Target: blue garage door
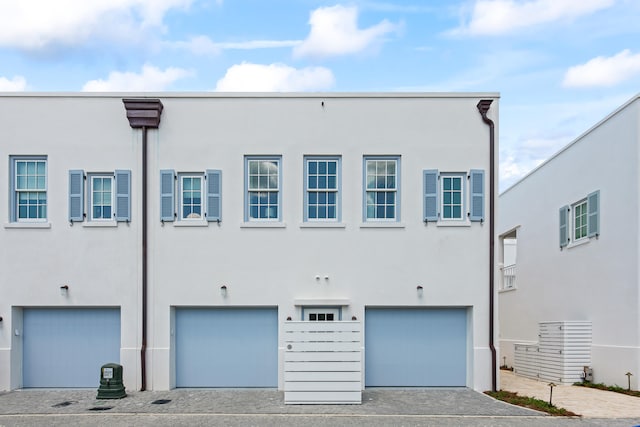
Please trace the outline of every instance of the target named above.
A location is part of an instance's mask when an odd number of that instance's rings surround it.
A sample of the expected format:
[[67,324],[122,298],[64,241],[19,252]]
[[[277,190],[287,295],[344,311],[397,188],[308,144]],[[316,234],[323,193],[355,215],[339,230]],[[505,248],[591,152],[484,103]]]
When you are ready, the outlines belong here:
[[403,386],[408,387],[445,386],[466,386],[467,336],[467,309],[367,308],[365,312],[365,386]]
[[23,388],[62,388],[66,387],[81,388],[95,388],[99,387],[100,367],[106,363],[120,363],[120,310],[116,308],[32,308],[23,310]]
[[176,309],[175,317],[176,379],[176,387],[277,387],[278,361],[278,331],[277,308],[226,308],[220,309],[200,308]]

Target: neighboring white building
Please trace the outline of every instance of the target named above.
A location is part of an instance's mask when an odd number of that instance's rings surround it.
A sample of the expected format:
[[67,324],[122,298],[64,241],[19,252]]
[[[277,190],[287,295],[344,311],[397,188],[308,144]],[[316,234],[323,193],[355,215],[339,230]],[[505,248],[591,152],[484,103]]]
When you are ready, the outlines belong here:
[[[631,385],[637,390],[640,373],[640,273],[638,269],[640,250],[640,94],[611,114],[502,194],[499,198],[501,251],[505,274],[501,282],[500,301],[500,364],[514,365],[514,343],[538,343],[539,323],[549,321],[591,321],[592,341],[589,354],[594,381],[627,386],[627,372],[632,372]],[[510,248],[516,242],[516,254]]]
[[0,156],[8,167],[0,176],[0,211],[5,216],[0,232],[0,390],[33,387],[97,387],[101,363],[122,363],[126,388],[162,390],[185,387],[284,387],[285,322],[289,320],[332,321],[361,320],[363,386],[466,386],[480,391],[493,388],[497,376],[491,339],[498,327],[492,323],[492,271],[490,245],[497,148],[490,150],[498,120],[497,93],[446,94],[12,94],[0,94]]

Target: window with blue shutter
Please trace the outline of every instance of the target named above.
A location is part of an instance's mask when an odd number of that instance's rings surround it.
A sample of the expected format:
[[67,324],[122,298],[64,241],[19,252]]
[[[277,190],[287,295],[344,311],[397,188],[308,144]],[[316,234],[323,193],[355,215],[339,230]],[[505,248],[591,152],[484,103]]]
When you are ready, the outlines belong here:
[[160,217],[161,221],[174,221],[175,215],[174,193],[175,189],[174,180],[175,174],[174,170],[160,170]]
[[470,200],[470,208],[469,217],[470,221],[483,221],[484,219],[484,180],[484,170],[470,170],[470,185],[471,189]]
[[438,170],[432,169],[430,170],[424,170],[423,173],[424,197],[424,221],[438,221]]
[[570,241],[568,232],[570,227],[568,226],[570,210],[569,206],[562,206],[559,211],[559,240],[560,248],[566,247]]
[[589,237],[599,236],[599,191],[595,191],[587,196],[587,208],[588,216],[587,220],[588,236]]
[[221,170],[206,170],[207,208],[206,217],[207,221],[221,221]]
[[84,170],[69,170],[69,221],[72,222],[77,221],[82,222],[84,219]]
[[131,191],[131,170],[115,170],[115,190],[116,188],[115,197],[115,219],[119,222],[123,221],[128,222],[131,220],[131,199],[130,195]]

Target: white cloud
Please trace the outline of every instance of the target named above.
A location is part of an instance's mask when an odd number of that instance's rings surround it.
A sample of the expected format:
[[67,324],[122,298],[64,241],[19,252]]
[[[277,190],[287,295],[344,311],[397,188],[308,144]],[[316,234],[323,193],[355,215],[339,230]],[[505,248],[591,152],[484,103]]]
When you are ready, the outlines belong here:
[[0,77],[0,92],[14,92],[25,91],[27,86],[25,78],[21,76],[15,76],[10,80],[5,77]]
[[455,34],[490,35],[496,35],[508,33],[518,29],[560,20],[571,20],[583,15],[586,15],[611,6],[616,0],[531,0],[527,1],[505,0],[478,0],[474,4],[468,24],[451,32]]
[[237,91],[244,92],[282,92],[305,91],[317,91],[329,89],[334,85],[335,81],[332,71],[323,67],[310,67],[298,69],[282,64],[273,64],[267,65],[248,63],[242,63],[229,68],[224,77],[217,81],[216,91],[233,92]]
[[51,46],[73,46],[81,44],[93,36],[123,41],[137,38],[144,29],[155,27],[161,28],[164,15],[170,9],[180,7],[188,7],[193,0],[44,0],[0,0],[1,11],[0,20],[0,46],[9,46],[31,51],[44,50]]
[[267,49],[274,48],[293,47],[298,45],[302,42],[298,40],[255,40],[240,42],[222,42],[216,43],[206,36],[196,36],[186,41],[166,42],[165,45],[171,48],[186,50],[196,55],[217,55],[224,49],[248,50],[257,49]]
[[563,86],[568,87],[594,87],[599,86],[610,87],[629,79],[640,74],[640,54],[633,54],[627,49],[611,57],[605,57],[601,56],[594,58],[583,64],[570,67],[565,74],[563,82]]
[[358,11],[356,7],[337,6],[316,9],[311,14],[309,22],[311,29],[309,36],[299,45],[294,48],[294,57],[326,57],[350,54],[363,51],[380,43],[383,36],[389,33],[399,30],[399,25],[393,24],[386,20],[366,29],[359,29],[357,25]]
[[141,73],[127,72],[111,72],[106,80],[101,79],[89,81],[83,86],[82,91],[89,92],[102,92],[121,91],[125,92],[132,91],[163,91],[174,82],[182,78],[192,75],[192,72],[183,69],[170,67],[164,70],[148,65],[144,65]]

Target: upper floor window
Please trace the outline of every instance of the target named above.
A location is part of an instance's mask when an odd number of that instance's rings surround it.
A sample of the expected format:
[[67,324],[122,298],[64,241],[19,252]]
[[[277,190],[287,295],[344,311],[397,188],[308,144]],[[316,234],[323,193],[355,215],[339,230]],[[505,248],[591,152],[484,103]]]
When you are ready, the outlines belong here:
[[91,220],[113,220],[113,211],[114,201],[113,182],[114,180],[113,175],[90,175],[89,184],[90,182],[90,210]]
[[34,221],[46,221],[47,217],[47,160],[46,156],[16,156],[10,158],[11,168],[11,210],[10,217],[11,221],[25,222]]
[[[106,221],[127,222],[131,220],[131,170],[116,170],[112,173],[89,173],[85,174],[84,170],[75,169],[69,171],[69,222],[81,222],[85,220],[85,199],[86,201],[89,221],[105,222]],[[85,196],[85,181],[88,182]]]
[[280,192],[281,182],[281,157],[269,157],[247,156],[245,166],[246,173],[245,186],[246,190],[245,199],[245,220],[249,221],[262,220],[270,220],[277,221],[281,219],[281,196]]
[[[193,173],[182,172],[177,174],[171,169],[160,170],[160,218],[162,222],[183,221],[185,225],[191,221],[192,225],[207,221],[221,221],[221,178],[222,172],[218,170],[206,170],[205,172]],[[177,187],[178,201],[176,202],[176,181]]]
[[464,209],[463,201],[464,199],[464,193],[465,175],[459,174],[443,174],[441,178],[442,197],[441,198],[442,203],[441,210],[443,220],[460,220],[464,219],[463,213]]
[[399,221],[399,216],[398,194],[399,186],[399,174],[400,158],[397,156],[392,157],[374,156],[364,158],[364,180],[365,184],[364,195],[364,221]]
[[484,171],[475,169],[465,173],[442,173],[434,169],[423,170],[424,206],[424,221],[428,222],[465,221],[484,221],[485,190],[484,192]]
[[591,193],[585,198],[571,205],[562,206],[559,211],[559,229],[560,247],[562,248],[574,242],[585,241],[589,238],[599,236],[599,190]]
[[340,196],[339,192],[340,180],[340,157],[320,157],[310,156],[305,159],[305,220],[312,221],[339,221]]
[[203,188],[203,175],[179,175],[180,197],[180,217],[182,220],[195,219],[202,219],[204,210],[203,209]]

